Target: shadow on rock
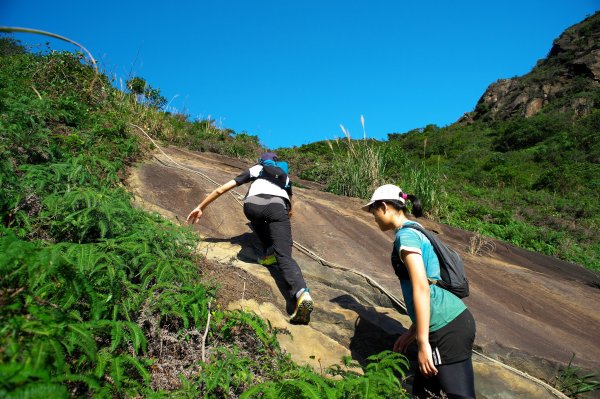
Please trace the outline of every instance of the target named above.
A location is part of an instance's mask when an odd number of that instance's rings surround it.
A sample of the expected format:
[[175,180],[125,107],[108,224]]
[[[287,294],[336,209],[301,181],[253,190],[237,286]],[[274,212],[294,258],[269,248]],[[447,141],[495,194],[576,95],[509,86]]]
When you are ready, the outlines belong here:
[[349,346],[353,359],[357,360],[362,366],[366,365],[366,360],[369,356],[380,353],[385,350],[391,350],[397,337],[407,330],[402,324],[396,320],[370,306],[365,306],[359,303],[353,296],[346,294],[332,299],[331,301],[346,309],[356,312],[358,316],[355,323],[355,330]]
[[277,264],[270,266],[262,266],[257,263],[257,259],[263,255],[263,250],[262,245],[257,235],[251,231],[240,235],[229,238],[205,238],[204,241],[209,243],[228,242],[232,244],[239,245],[241,248],[237,255],[238,259],[244,262],[251,263],[256,263],[256,267],[266,268],[269,272],[276,284],[282,296],[286,302],[285,310],[288,314],[292,314],[295,309],[295,301],[290,291],[290,287],[284,279],[281,270]]

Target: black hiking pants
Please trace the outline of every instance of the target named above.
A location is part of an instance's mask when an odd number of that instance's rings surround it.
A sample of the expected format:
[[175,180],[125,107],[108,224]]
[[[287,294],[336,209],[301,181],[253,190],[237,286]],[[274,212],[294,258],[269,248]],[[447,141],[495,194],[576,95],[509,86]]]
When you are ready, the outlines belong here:
[[[418,369],[417,364],[413,384],[413,395],[418,398],[443,397],[441,391],[450,399],[470,399],[475,398],[474,376],[471,354],[476,332],[475,320],[467,308],[448,324],[438,330],[429,333],[429,339],[432,350],[438,355],[434,357],[434,363],[438,371],[437,375],[426,379]],[[416,350],[416,344],[412,347]]]
[[291,255],[293,244],[291,230],[291,223],[289,218],[287,206],[281,197],[265,198],[260,198],[249,197],[244,204],[244,213],[250,222],[254,230],[260,239],[265,249],[272,247],[283,277],[290,288],[290,297],[295,299],[295,295],[299,290],[307,287],[301,271],[298,265]]
[[434,397],[443,397],[440,392],[444,392],[446,398],[453,399],[472,399],[476,397],[474,389],[474,373],[471,358],[456,363],[440,365],[436,366],[438,373],[435,377],[425,378],[417,369],[413,384],[413,394],[415,398],[423,399]]

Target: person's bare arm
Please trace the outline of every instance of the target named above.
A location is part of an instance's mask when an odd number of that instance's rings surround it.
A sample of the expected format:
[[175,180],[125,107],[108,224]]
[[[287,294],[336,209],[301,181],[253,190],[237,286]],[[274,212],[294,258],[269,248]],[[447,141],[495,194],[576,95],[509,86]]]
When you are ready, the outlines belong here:
[[191,222],[192,224],[197,223],[200,219],[202,215],[204,210],[207,206],[218,198],[223,194],[234,188],[237,184],[235,180],[231,180],[226,183],[220,186],[214,190],[195,208],[191,211],[186,220],[187,222]]
[[413,290],[413,298],[415,311],[416,337],[418,345],[418,355],[419,367],[422,374],[427,377],[437,374],[437,370],[433,362],[432,351],[429,341],[430,303],[430,289],[422,257],[420,253],[402,251],[402,256],[409,272],[411,282]]

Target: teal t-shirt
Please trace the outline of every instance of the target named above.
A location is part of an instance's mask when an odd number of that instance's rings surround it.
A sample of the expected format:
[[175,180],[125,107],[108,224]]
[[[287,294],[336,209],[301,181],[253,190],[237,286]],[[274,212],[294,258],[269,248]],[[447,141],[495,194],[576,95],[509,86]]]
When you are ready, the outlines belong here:
[[[422,255],[427,277],[433,280],[441,280],[439,261],[432,245],[428,238],[418,231],[410,228],[399,228],[395,234],[394,247],[400,255],[402,250],[418,253]],[[435,331],[443,327],[453,320],[467,308],[462,300],[450,292],[432,284],[430,287],[430,324],[429,328],[430,332]],[[412,282],[408,279],[401,279],[400,283],[409,316],[414,324],[415,318]],[[407,221],[404,225],[412,223],[419,224],[412,221]]]

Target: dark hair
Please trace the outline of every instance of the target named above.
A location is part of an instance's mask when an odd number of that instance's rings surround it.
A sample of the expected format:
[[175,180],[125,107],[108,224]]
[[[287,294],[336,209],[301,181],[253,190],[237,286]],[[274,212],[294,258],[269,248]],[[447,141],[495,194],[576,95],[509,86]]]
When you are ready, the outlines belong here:
[[[415,217],[420,217],[423,215],[422,206],[420,200],[415,196],[411,194],[407,194],[406,201],[410,201],[412,203],[411,212]],[[406,204],[402,204],[399,200],[379,200],[372,204],[370,208],[376,208],[380,207],[382,202],[384,202],[391,206],[397,210],[401,210],[404,212],[408,212]]]

